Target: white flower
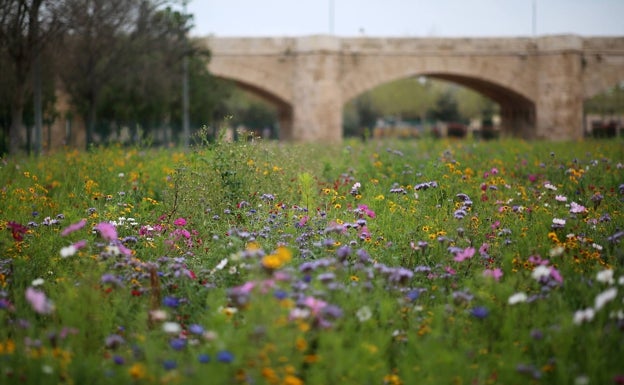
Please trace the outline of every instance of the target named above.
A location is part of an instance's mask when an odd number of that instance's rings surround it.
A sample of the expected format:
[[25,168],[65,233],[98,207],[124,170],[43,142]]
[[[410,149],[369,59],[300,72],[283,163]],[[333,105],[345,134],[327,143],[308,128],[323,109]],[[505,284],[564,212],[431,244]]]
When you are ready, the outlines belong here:
[[550,250],[549,253],[550,257],[557,257],[562,255],[565,250],[562,246],[556,246],[556,247]]
[[61,248],[60,253],[60,254],[62,258],[66,258],[74,255],[77,251],[76,247],[73,245],[72,245],[65,247]]
[[592,243],[592,247],[597,250],[600,251],[604,250],[602,249],[604,248],[600,245],[595,243]]
[[227,258],[223,258],[216,267],[216,270],[221,270],[226,266],[228,262]]
[[611,301],[616,297],[617,293],[617,288],[613,287],[612,287],[597,295],[595,299],[595,304],[594,306],[596,310],[600,310],[605,304]]
[[162,326],[163,331],[170,334],[177,334],[181,332],[182,328],[181,328],[180,324],[179,324],[175,322],[164,322]]
[[624,285],[624,276],[620,276],[618,279],[618,284],[620,285]]
[[527,298],[527,295],[523,292],[518,292],[509,297],[508,302],[510,305],[514,305],[518,303],[522,303],[526,302]]
[[158,309],[154,309],[156,310],[151,310],[149,313],[150,320],[158,322],[166,320],[168,317],[168,315],[166,311]]
[[579,325],[583,323],[584,322],[588,322],[592,320],[593,320],[595,313],[593,309],[591,308],[586,308],[588,309],[576,311],[574,315],[573,320],[574,324]]
[[39,286],[44,284],[44,279],[42,278],[38,278],[34,280],[33,280],[31,284],[34,287]]
[[557,189],[557,187],[549,183],[545,183],[544,186],[544,188],[554,191],[558,190]]
[[596,281],[611,284],[615,283],[614,282],[614,274],[613,270],[609,269],[605,269],[597,273],[596,277]]
[[566,222],[566,220],[565,219],[557,218],[553,218],[552,222],[554,226],[555,225],[561,227],[565,226]]
[[372,315],[371,309],[367,306],[362,306],[356,313],[356,315],[360,322],[364,322],[370,319]]
[[122,172],[121,171],[118,175],[119,178],[124,178],[125,176],[126,175]]
[[558,202],[565,202],[567,201],[567,197],[562,195],[556,195],[555,198]]
[[292,309],[289,315],[290,320],[298,319],[302,319],[307,318],[310,314],[310,309],[298,308],[297,307]]
[[543,278],[546,278],[550,276],[551,271],[550,267],[543,265],[539,265],[532,271],[531,275],[535,280],[539,281]]
[[585,375],[581,375],[577,377],[576,376],[574,383],[574,385],[588,385],[589,383],[589,377]]

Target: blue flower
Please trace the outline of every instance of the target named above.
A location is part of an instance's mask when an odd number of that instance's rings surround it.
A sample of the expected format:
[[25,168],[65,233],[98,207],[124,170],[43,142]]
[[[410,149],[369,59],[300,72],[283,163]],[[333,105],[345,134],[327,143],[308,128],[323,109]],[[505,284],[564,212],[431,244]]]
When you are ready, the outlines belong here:
[[204,353],[200,354],[199,354],[198,358],[198,362],[203,364],[208,363],[209,363],[211,359],[209,355]]
[[179,306],[179,299],[172,297],[168,296],[163,299],[163,305],[168,307],[175,308]]
[[234,360],[234,356],[231,352],[223,350],[217,353],[217,361],[224,363],[230,363]]
[[204,332],[204,328],[200,325],[196,324],[191,324],[188,329],[190,333],[198,335],[202,334]]
[[170,340],[170,346],[175,350],[182,350],[186,345],[186,340],[184,339],[179,338],[175,338]]
[[164,360],[162,364],[163,364],[163,368],[168,371],[171,370],[175,369],[177,366],[177,364],[175,360]]
[[483,319],[487,317],[489,314],[489,312],[487,308],[482,306],[478,306],[471,309],[470,314],[475,317],[479,319]]

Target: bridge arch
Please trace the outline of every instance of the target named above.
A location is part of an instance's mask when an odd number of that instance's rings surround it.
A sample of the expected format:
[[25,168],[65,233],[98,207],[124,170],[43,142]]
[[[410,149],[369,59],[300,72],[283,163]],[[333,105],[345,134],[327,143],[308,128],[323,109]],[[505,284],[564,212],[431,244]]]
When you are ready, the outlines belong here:
[[288,139],[292,136],[293,118],[292,88],[290,84],[290,78],[280,65],[276,65],[274,60],[269,60],[263,65],[262,60],[255,60],[251,63],[243,58],[235,56],[227,56],[225,57],[213,57],[209,64],[209,71],[215,76],[232,81],[239,87],[261,97],[275,107],[278,115],[280,139]]
[[[355,87],[346,90],[344,96],[346,102],[360,94],[385,83],[404,78],[419,76],[425,76],[455,83],[464,86],[482,94],[499,104],[501,112],[501,126],[504,133],[514,136],[529,138],[534,137],[535,115],[535,103],[521,92],[528,93],[529,89],[517,90],[518,86],[505,86],[493,81],[485,79],[481,76],[470,75],[452,72],[442,72],[438,71],[406,72],[400,72],[404,76],[393,77],[387,81],[383,77],[371,78],[367,81],[363,81]],[[353,93],[361,91],[354,95]]]

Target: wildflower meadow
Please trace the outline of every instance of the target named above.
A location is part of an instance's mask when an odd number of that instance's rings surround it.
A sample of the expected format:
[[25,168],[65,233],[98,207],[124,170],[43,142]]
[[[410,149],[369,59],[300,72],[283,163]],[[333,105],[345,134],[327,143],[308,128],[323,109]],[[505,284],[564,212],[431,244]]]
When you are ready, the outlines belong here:
[[624,143],[621,139],[568,142],[417,140],[347,141],[341,145],[289,144],[242,139],[236,142],[205,142],[189,149],[112,148],[62,152],[37,158],[5,158],[0,163],[0,384],[544,384],[624,384]]

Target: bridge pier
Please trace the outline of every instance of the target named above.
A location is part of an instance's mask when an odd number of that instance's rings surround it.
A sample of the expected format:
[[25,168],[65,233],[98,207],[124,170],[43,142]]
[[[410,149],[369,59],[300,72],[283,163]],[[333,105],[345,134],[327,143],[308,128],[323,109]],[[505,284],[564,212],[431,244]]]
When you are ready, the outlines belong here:
[[575,140],[583,138],[583,73],[582,62],[583,42],[581,38],[574,36],[545,38],[538,39],[538,49],[542,53],[538,56],[537,79],[537,89],[535,101],[536,111],[536,127],[535,138],[553,140]]
[[339,87],[340,81],[339,77],[340,63],[340,40],[331,36],[312,36],[297,39],[293,80],[293,115],[291,140],[299,142],[316,142],[335,143],[342,141],[342,107],[343,103]]

